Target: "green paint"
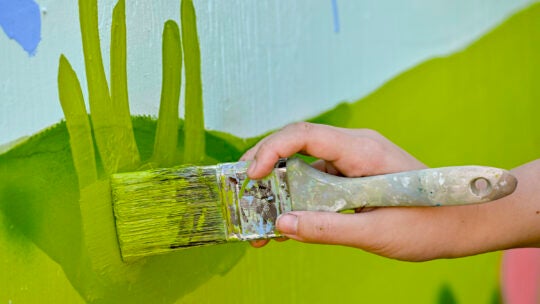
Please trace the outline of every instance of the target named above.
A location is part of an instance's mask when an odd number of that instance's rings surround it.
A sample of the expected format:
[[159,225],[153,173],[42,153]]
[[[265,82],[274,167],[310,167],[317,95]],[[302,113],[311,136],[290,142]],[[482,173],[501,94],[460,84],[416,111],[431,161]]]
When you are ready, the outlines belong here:
[[456,304],[458,303],[456,298],[448,284],[443,284],[440,289],[439,292],[437,303],[440,304]]
[[133,134],[129,105],[128,93],[127,70],[126,31],[125,0],[119,0],[114,8],[113,13],[111,28],[110,61],[110,75],[111,101],[114,115],[114,122],[118,124],[118,134],[115,136],[120,136],[121,140],[116,139],[122,146],[119,152],[119,156],[123,158],[117,166],[118,170],[126,170],[135,168],[140,163],[140,158]]
[[122,251],[122,255],[125,261],[132,261],[141,257],[168,252],[185,247],[200,246],[226,242],[224,217],[219,199],[220,192],[216,183],[216,166],[196,167],[188,165],[183,166],[164,169],[156,169],[139,172],[123,173],[113,175],[111,179],[112,191],[118,236]]
[[186,74],[185,95],[185,126],[184,135],[188,144],[184,144],[184,163],[191,163],[196,164],[204,161],[205,150],[203,102],[202,96],[201,63],[196,21],[195,11],[191,0],[183,0],[181,3],[181,16],[182,26],[183,48],[185,56],[190,59],[185,61],[185,76]]
[[181,83],[182,65],[182,53],[180,37],[180,32],[177,25],[174,21],[170,20],[165,23],[163,32],[162,63],[162,86],[159,116],[154,147],[154,157],[153,161],[164,166],[171,166],[180,161],[177,159],[178,125],[179,120],[178,115]]
[[490,303],[491,304],[503,304],[501,292],[500,286],[496,286],[493,290],[492,297]]
[[66,119],[68,131],[70,135],[70,143],[74,165],[77,173],[79,183],[79,187],[83,188],[93,183],[98,179],[95,161],[94,145],[91,133],[91,129],[79,81],[74,71],[66,58],[62,55],[59,62],[58,78],[59,98]]
[[[192,249],[155,257],[127,266],[119,263],[118,248],[110,241],[114,231],[110,217],[110,201],[107,197],[107,181],[103,178],[95,183],[81,182],[81,170],[88,174],[88,169],[79,169],[78,140],[70,140],[67,125],[85,120],[72,118],[66,113],[67,122],[62,122],[14,146],[0,156],[0,267],[11,271],[0,272],[0,285],[7,286],[8,294],[0,293],[0,301],[22,302],[31,293],[33,297],[25,302],[43,302],[46,296],[57,301],[58,286],[66,284],[64,296],[76,290],[84,301],[96,303],[138,302],[171,303],[181,298],[185,303],[210,302],[247,302],[256,299],[270,303],[276,295],[300,302],[355,302],[398,303],[402,302],[433,303],[443,282],[448,284],[453,296],[464,303],[492,303],[494,289],[498,287],[496,269],[498,254],[489,254],[462,259],[417,263],[404,263],[380,258],[353,249],[331,246],[309,246],[293,242],[273,243],[263,250],[249,250],[242,244],[231,244]],[[350,104],[345,103],[315,118],[319,122],[342,126],[375,128],[429,164],[434,166],[473,163],[510,167],[537,157],[540,144],[540,122],[536,117],[540,109],[540,70],[536,69],[540,62],[540,4],[535,4],[512,18],[466,49],[453,55],[428,61],[400,75],[366,98]],[[228,134],[213,131],[204,133],[207,157],[221,161],[235,161],[256,139],[240,139]],[[149,117],[132,117],[133,130],[142,165],[149,163],[152,159],[157,122]],[[102,171],[103,154],[111,148],[101,144],[99,128],[114,120],[110,117],[97,124],[95,98],[107,84],[94,75],[88,78],[91,103],[93,135],[99,152],[93,166]],[[78,89],[63,87],[76,81],[67,63],[60,59],[59,88],[64,109],[81,107]],[[88,45],[88,39],[98,42],[97,31],[83,34],[87,66],[97,62]],[[81,26],[87,26],[95,3],[81,0]],[[184,137],[185,125],[180,119],[178,130],[178,156],[190,140]],[[33,249],[30,263],[18,260],[27,247]],[[33,288],[25,295],[20,292],[25,277]],[[46,278],[48,284],[31,284],[34,276],[39,280]],[[185,64],[191,58],[184,43]],[[82,300],[75,294],[69,302]],[[59,268],[59,264],[64,274],[55,275]],[[22,248],[21,243],[31,244]]]
[[[95,137],[99,150],[104,170],[108,174],[122,170],[136,169],[139,157],[132,135],[130,124],[124,119],[125,101],[119,100],[113,105],[106,80],[101,53],[98,26],[97,0],[79,0],[79,10],[81,33],[85,63],[92,123]],[[126,63],[121,63],[123,59],[115,56],[122,56],[122,51],[110,52],[114,59],[111,69],[118,69],[118,80],[122,81],[122,66]],[[112,28],[114,36],[119,30],[123,14],[117,12],[124,6],[120,5],[116,10],[117,21]],[[120,42],[117,46],[121,49],[125,43]],[[122,85],[117,90],[122,93]],[[121,93],[114,96],[122,96]]]
[[[164,256],[152,257],[128,265],[121,260],[114,222],[108,176],[99,177],[98,173],[120,171],[139,166],[161,166],[170,158],[164,153],[170,153],[171,148],[153,150],[157,126],[155,120],[144,118],[134,118],[127,123],[122,119],[123,113],[129,115],[127,100],[127,80],[125,68],[125,23],[124,2],[121,0],[115,7],[112,27],[111,76],[111,93],[114,100],[110,98],[102,64],[97,27],[97,5],[95,1],[80,1],[81,28],[87,73],[92,125],[89,124],[79,82],[67,59],[60,57],[58,84],[62,107],[65,112],[66,121],[25,141],[0,156],[0,198],[2,214],[15,230],[8,235],[23,237],[35,244],[61,266],[66,276],[85,301],[96,303],[132,302],[137,303],[169,303],[181,297],[216,274],[225,273],[242,255],[246,246],[224,246],[214,249],[182,251]],[[180,85],[179,70],[181,57],[177,56],[180,50],[179,31],[175,23],[171,21],[165,24],[164,47],[164,67],[175,65],[172,70],[177,76],[166,77],[163,81],[173,80],[163,92],[164,108],[170,107],[171,101],[178,100]],[[184,137],[179,131],[183,129],[183,122],[169,117],[159,118],[178,122],[167,127],[172,132],[166,141],[182,143],[174,149],[173,159],[180,159]],[[226,148],[213,157],[235,159],[241,155],[239,151],[216,136],[209,135],[207,140]],[[190,218],[192,228],[209,223],[207,217]],[[95,138],[98,155],[93,154]],[[129,145],[134,137],[138,146]],[[200,84],[200,80],[192,82],[191,86]],[[202,109],[194,109],[201,114]],[[143,157],[139,159],[139,149]],[[162,283],[165,276],[167,284]]]

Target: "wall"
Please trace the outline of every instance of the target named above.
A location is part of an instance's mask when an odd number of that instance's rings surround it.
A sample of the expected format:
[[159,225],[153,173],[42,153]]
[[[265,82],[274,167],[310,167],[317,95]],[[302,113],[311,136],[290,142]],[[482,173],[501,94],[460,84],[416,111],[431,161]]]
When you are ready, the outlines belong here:
[[[431,57],[452,53],[472,42],[531,1],[496,1],[490,0],[462,1],[337,1],[337,16],[333,15],[332,0],[284,2],[271,1],[255,2],[236,1],[220,2],[196,1],[201,45],[206,121],[206,128],[225,131],[241,137],[255,136],[289,122],[314,116],[342,101],[352,101],[364,96],[401,72]],[[57,101],[56,75],[58,54],[62,53],[71,59],[74,68],[85,83],[77,2],[64,0],[58,1],[38,1],[41,12],[41,38],[34,55],[30,56],[14,41],[0,34],[1,53],[0,64],[4,80],[0,89],[3,97],[0,106],[0,142],[4,143],[25,135],[29,135],[60,120],[63,116]],[[129,51],[128,59],[132,113],[157,115],[161,78],[161,29],[166,19],[179,19],[179,1],[130,1],[126,6]],[[106,68],[108,64],[110,16],[115,1],[100,0],[100,33]],[[274,113],[269,117],[253,117],[254,110]]]
[[[179,1],[125,3],[125,20],[127,31],[127,78],[115,83],[111,75],[122,75],[121,69],[109,75],[110,55],[111,29],[114,1],[100,1],[97,7],[90,1],[39,1],[35,7],[30,0],[24,5],[41,26],[41,38],[34,51],[25,49],[26,44],[9,38],[10,18],[22,14],[4,0],[0,20],[6,35],[0,35],[2,90],[0,143],[7,143],[23,135],[40,134],[14,145],[4,146],[0,159],[0,235],[2,272],[0,280],[8,291],[0,291],[0,301],[17,303],[39,300],[107,303],[121,301],[194,302],[238,302],[283,300],[301,302],[395,302],[400,301],[485,303],[498,301],[498,253],[456,260],[413,264],[384,259],[352,249],[300,244],[291,241],[259,250],[240,244],[200,248],[154,258],[135,265],[124,265],[118,258],[108,199],[107,174],[166,160],[153,149],[155,126],[167,118],[157,118],[163,79],[161,68],[174,60],[174,53],[182,43],[185,71],[182,80],[182,105],[192,99],[184,94],[188,88],[202,89],[206,129],[225,132],[205,132],[204,162],[236,160],[257,138],[245,140],[302,118],[341,126],[376,128],[432,166],[466,163],[487,164],[509,168],[538,156],[537,88],[538,38],[539,7],[528,2],[482,1],[413,1],[403,2],[333,1],[281,3],[210,2],[194,1],[195,23],[186,0],[182,12]],[[128,84],[130,113],[154,115],[123,120],[127,112],[114,107],[107,113],[107,103],[97,97],[111,83]],[[173,161],[185,161],[190,152],[184,143],[202,140],[184,132],[188,121],[178,127]],[[96,61],[96,41],[101,43],[104,71],[99,71],[100,62],[85,66],[91,56]],[[81,39],[91,36],[99,29],[101,39],[86,43],[84,55]],[[110,137],[121,150],[103,144],[111,132],[130,136]],[[198,53],[187,45],[200,45],[201,75],[197,69]],[[125,167],[110,166],[116,156],[125,161]],[[165,40],[173,53],[170,57],[160,50]],[[84,103],[92,113],[90,125],[85,114]],[[122,20],[122,7],[117,5],[116,20]],[[122,121],[120,131],[111,126]],[[54,124],[65,116],[67,123]],[[114,92],[105,96],[116,100]],[[92,21],[99,13],[99,22]]]

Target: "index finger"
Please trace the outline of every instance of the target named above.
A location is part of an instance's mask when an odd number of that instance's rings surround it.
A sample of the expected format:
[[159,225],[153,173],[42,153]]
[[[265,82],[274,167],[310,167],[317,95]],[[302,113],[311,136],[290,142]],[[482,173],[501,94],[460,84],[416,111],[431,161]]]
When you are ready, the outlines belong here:
[[298,152],[303,153],[332,162],[338,160],[343,157],[343,153],[350,144],[351,136],[339,128],[323,125],[304,122],[289,125],[264,139],[249,151],[250,156],[253,155],[254,160],[251,164],[248,173],[249,177],[253,179],[258,179],[268,175],[271,171],[275,163],[281,158],[288,157]]

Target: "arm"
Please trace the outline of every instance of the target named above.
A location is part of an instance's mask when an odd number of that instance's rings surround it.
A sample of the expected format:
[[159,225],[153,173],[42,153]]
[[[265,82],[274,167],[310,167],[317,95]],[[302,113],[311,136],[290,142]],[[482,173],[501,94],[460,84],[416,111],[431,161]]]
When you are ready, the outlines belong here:
[[[515,193],[497,201],[478,205],[433,208],[429,207],[416,207],[378,208],[372,211],[353,214],[342,214],[318,212],[294,212],[281,216],[277,223],[277,228],[289,238],[304,242],[347,245],[388,257],[402,260],[419,261],[441,258],[451,258],[510,248],[540,246],[540,159],[512,170],[520,182]],[[268,174],[279,157],[289,157],[296,152],[301,152],[323,159],[315,164],[317,168],[331,173],[349,176],[362,176],[425,168],[423,164],[376,132],[369,130],[353,130],[306,123],[299,123],[288,126],[264,139],[244,155],[243,159],[255,159],[248,173],[251,178],[260,178]],[[265,242],[257,242],[255,246],[265,245]]]

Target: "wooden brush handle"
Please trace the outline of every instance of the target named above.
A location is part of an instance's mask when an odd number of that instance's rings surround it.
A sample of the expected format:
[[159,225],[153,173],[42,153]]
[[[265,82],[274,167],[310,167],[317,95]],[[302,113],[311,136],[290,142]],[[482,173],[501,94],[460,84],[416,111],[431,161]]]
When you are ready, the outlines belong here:
[[437,206],[471,204],[491,201],[505,196],[513,192],[517,184],[517,179],[506,170],[491,167],[473,166],[444,167],[357,178],[340,177],[324,173],[315,169],[301,160],[296,158],[287,159],[287,181],[292,203],[292,210],[333,211],[333,212],[367,206],[371,207],[392,206]]

